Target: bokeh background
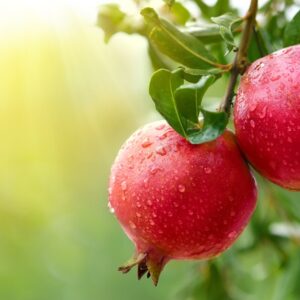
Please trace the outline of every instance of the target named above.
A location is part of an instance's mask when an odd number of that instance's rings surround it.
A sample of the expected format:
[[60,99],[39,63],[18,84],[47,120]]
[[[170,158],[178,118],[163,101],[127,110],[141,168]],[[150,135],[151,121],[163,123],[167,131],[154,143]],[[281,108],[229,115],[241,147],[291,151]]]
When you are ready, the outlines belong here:
[[[146,49],[146,43],[141,37],[122,34],[115,36],[108,45],[104,44],[102,31],[95,26],[98,6],[103,1],[21,0],[0,1],[0,261],[0,300],[135,300],[195,299],[179,293],[185,285],[195,288],[199,276],[207,278],[207,274],[198,275],[199,264],[188,262],[171,262],[163,274],[159,286],[155,289],[148,280],[137,282],[134,272],[124,277],[116,271],[118,265],[127,259],[133,251],[132,246],[107,208],[107,186],[110,166],[121,144],[138,127],[147,122],[158,118],[147,92],[151,66]],[[282,287],[299,278],[300,259],[297,248],[293,248],[293,256],[289,257],[291,267],[282,272],[279,260],[276,255],[258,248],[246,256],[235,256],[235,251],[253,239],[251,232],[247,231],[236,246],[225,254],[229,261],[242,266],[232,278],[236,279],[235,292],[242,299],[300,299],[294,290],[285,298],[280,294]],[[270,190],[299,212],[299,193],[287,193],[271,185]],[[211,284],[207,287],[216,291],[220,290],[218,272],[210,276]],[[218,90],[210,91],[209,96],[216,98],[222,94],[224,83],[220,82]],[[266,259],[275,260],[271,272],[264,264]],[[263,191],[259,198],[264,199],[268,193]]]

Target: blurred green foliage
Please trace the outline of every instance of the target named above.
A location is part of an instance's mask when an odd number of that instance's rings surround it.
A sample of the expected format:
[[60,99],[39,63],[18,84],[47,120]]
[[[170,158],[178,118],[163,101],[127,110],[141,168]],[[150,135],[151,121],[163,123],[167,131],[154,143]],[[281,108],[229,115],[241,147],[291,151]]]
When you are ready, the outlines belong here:
[[[133,272],[125,277],[116,271],[118,265],[124,261],[132,251],[132,245],[107,209],[107,184],[110,166],[122,142],[139,126],[158,117],[147,93],[151,67],[147,52],[147,45],[143,38],[121,34],[112,38],[110,45],[102,44],[103,36],[100,30],[63,10],[56,17],[54,23],[49,24],[39,17],[27,17],[24,12],[12,16],[11,22],[1,28],[0,71],[0,160],[1,164],[0,175],[0,299],[11,300],[125,300],[139,299],[150,300],[239,299],[298,300],[300,296],[298,280],[300,273],[299,241],[300,237],[300,194],[285,191],[260,179],[259,184],[261,190],[258,208],[250,225],[234,247],[213,262],[171,262],[163,273],[159,287],[155,288],[147,281],[137,282]],[[213,90],[208,90],[205,101],[209,104],[222,96],[226,80],[220,80]],[[277,31],[276,26],[269,25],[265,29]],[[266,13],[276,19],[266,6]],[[273,32],[274,40],[279,33]]]

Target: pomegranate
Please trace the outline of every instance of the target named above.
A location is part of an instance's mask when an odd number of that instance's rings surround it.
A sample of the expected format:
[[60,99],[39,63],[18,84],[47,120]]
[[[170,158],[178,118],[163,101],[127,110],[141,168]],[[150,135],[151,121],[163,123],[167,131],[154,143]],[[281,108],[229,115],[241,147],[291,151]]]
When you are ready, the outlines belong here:
[[211,142],[199,145],[192,145],[175,131],[164,121],[158,121],[145,126],[133,134],[122,147],[113,165],[111,172],[109,194],[109,205],[111,212],[114,212],[125,232],[135,245],[136,252],[132,259],[119,269],[126,274],[136,264],[138,268],[138,279],[147,273],[156,285],[161,271],[165,264],[171,259],[207,259],[217,256],[228,248],[238,237],[248,222],[255,208],[257,193],[255,181],[241,155],[233,134],[227,130],[217,139]]
[[237,139],[242,149],[249,161],[255,168],[259,172],[264,176],[273,182],[283,187],[294,190],[300,190],[300,63],[300,45],[283,49],[258,60],[251,65],[243,76],[241,81],[236,100],[234,112],[234,117]]

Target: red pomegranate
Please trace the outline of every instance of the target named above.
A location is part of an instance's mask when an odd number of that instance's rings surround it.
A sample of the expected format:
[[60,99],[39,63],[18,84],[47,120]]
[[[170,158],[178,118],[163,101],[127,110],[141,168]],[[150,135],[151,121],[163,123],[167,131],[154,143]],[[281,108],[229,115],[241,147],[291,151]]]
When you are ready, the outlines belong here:
[[264,176],[273,182],[285,188],[296,190],[300,190],[300,62],[300,45],[283,49],[258,60],[251,65],[242,78],[236,100],[234,112],[234,118],[237,140],[250,163]]
[[109,194],[109,204],[111,211],[115,213],[125,232],[135,245],[136,253],[130,261],[120,268],[124,273],[128,272],[133,266],[137,265],[139,279],[145,274],[152,277],[154,284],[157,284],[159,275],[165,264],[171,259],[206,259],[214,257],[226,250],[236,239],[247,224],[255,208],[257,195],[256,184],[236,144],[234,136],[230,131],[226,131],[217,140],[201,145],[192,145],[182,137],[163,121],[159,121],[147,125],[133,134],[122,147],[115,161],[111,171]]

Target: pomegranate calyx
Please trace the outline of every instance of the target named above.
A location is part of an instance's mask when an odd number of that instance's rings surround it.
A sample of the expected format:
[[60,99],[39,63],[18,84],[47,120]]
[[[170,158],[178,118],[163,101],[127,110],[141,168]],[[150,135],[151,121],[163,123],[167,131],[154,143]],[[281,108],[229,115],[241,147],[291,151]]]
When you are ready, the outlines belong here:
[[133,267],[137,266],[137,276],[139,281],[147,273],[147,278],[151,277],[154,285],[157,286],[160,275],[165,265],[169,259],[162,255],[152,251],[150,252],[140,253],[136,254],[129,260],[124,264],[117,269],[124,274],[129,272]]

